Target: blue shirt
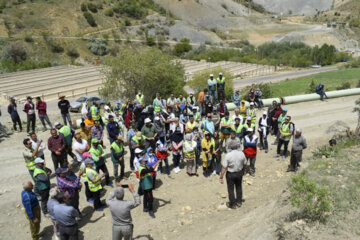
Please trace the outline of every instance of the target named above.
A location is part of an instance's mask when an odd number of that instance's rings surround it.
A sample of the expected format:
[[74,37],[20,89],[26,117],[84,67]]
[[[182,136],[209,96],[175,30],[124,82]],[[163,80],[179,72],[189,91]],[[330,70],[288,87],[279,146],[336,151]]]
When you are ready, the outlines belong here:
[[136,131],[131,128],[131,130],[130,128],[128,132],[127,133],[127,140],[130,141],[131,141],[132,138],[136,135]]
[[49,199],[47,203],[47,207],[48,209],[52,220],[56,220],[54,214],[54,209],[55,205],[58,205],[59,203],[56,199],[50,198]]
[[77,222],[75,218],[80,216],[79,215],[79,214],[75,208],[71,206],[67,206],[65,203],[61,203],[54,206],[54,216],[57,222],[63,225],[68,226],[72,226],[76,224]]
[[33,210],[39,207],[39,203],[35,194],[35,193],[23,190],[21,194],[22,202],[23,205],[25,209],[26,213],[29,218],[30,219],[34,219]]
[[108,122],[108,124],[106,126],[108,133],[110,137],[111,138],[115,138],[115,137],[120,135],[120,128],[118,123],[114,121],[115,122]]
[[[249,142],[245,139],[247,138],[244,138],[244,147],[256,147],[257,145],[258,140],[257,138],[254,142]],[[255,137],[253,136],[251,136],[251,137],[249,135],[249,137],[250,141],[253,141],[251,140]]]

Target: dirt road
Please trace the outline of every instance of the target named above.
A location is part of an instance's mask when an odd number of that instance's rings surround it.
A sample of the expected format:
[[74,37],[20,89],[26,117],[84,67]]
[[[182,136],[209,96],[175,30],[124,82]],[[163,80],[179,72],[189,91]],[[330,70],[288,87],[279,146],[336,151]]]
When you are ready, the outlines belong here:
[[[256,169],[257,167],[256,177],[245,176],[243,187],[245,202],[239,210],[228,210],[218,206],[227,202],[226,193],[226,185],[221,185],[215,175],[205,179],[201,173],[198,178],[189,178],[183,169],[179,174],[172,173],[172,179],[159,174],[158,189],[154,191],[156,214],[156,219],[152,219],[146,214],[142,212],[142,205],[132,211],[134,226],[134,239],[205,239],[209,240],[228,239],[275,239],[275,228],[272,216],[277,197],[286,187],[287,182],[292,173],[286,173],[289,158],[285,161],[273,158],[276,146],[270,145],[270,153],[260,152],[257,158]],[[23,212],[20,195],[22,182],[30,179],[25,167],[21,153],[23,149],[22,143],[25,133],[16,133],[8,139],[0,143],[0,149],[2,150],[0,184],[0,228],[2,232],[0,239],[29,239],[28,223]],[[297,127],[302,128],[310,148],[305,153],[306,158],[316,146],[325,144],[332,134],[327,133],[327,129],[339,120],[353,128],[356,126],[357,116],[352,111],[355,101],[360,96],[353,96],[343,98],[331,99],[324,102],[317,101],[288,105],[287,107]],[[108,208],[101,212],[92,212],[92,206],[85,201],[83,190],[80,194],[80,208],[85,216],[79,223],[81,235],[84,239],[111,239],[111,216]],[[52,231],[50,220],[43,217],[41,226],[43,239],[51,239]],[[40,139],[47,140],[49,132],[39,132]],[[49,151],[45,151],[47,164],[52,168]],[[112,176],[112,165],[109,159],[107,165]],[[106,197],[111,192],[111,188],[106,187]],[[125,199],[131,199],[130,193],[126,192]],[[50,115],[53,121],[60,116]],[[273,142],[274,138],[269,136],[269,143]],[[130,181],[136,183],[135,179],[131,176]],[[128,163],[125,169],[129,171]],[[54,177],[51,183],[55,183]],[[262,115],[260,110],[258,116]]]

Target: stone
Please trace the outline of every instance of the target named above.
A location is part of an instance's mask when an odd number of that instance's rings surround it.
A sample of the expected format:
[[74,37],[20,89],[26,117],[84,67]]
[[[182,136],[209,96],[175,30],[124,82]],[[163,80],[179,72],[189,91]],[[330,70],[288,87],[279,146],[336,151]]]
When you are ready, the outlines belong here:
[[221,198],[226,198],[227,196],[227,194],[223,193],[222,195],[221,193]]
[[217,209],[218,211],[222,211],[227,210],[227,206],[223,204],[222,204],[218,206]]
[[189,206],[187,206],[183,208],[185,209],[183,210],[187,211],[191,211],[191,207]]
[[324,155],[322,155],[322,159],[326,159],[326,156]]
[[245,182],[249,185],[252,185],[253,183],[253,181],[249,180],[248,180]]
[[179,212],[181,213],[178,215],[183,216],[185,215],[185,212]]
[[20,208],[20,206],[22,205],[18,204],[17,203],[16,208]]
[[303,220],[301,218],[300,220],[296,220],[296,223],[299,225],[303,225],[307,223]]

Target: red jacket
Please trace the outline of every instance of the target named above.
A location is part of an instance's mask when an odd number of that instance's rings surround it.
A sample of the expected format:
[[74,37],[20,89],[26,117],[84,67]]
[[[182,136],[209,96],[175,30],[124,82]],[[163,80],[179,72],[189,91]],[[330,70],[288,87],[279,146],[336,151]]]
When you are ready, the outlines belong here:
[[23,111],[27,114],[29,114],[29,110],[34,110],[34,114],[35,112],[35,104],[34,103],[28,104],[30,103],[26,103],[24,107],[24,110]]
[[38,114],[41,115],[45,115],[46,113],[46,107],[47,109],[46,104],[46,102],[42,101],[36,104],[36,109],[38,110]]

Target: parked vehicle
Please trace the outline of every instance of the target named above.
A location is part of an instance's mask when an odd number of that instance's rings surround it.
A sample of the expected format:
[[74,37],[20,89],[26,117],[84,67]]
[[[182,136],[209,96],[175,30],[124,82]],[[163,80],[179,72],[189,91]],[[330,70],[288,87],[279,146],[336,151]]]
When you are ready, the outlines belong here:
[[91,104],[94,102],[99,106],[104,105],[106,104],[106,100],[101,98],[97,96],[83,96],[70,103],[70,111],[73,112],[80,112],[83,104],[87,102]]

